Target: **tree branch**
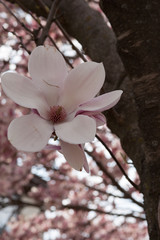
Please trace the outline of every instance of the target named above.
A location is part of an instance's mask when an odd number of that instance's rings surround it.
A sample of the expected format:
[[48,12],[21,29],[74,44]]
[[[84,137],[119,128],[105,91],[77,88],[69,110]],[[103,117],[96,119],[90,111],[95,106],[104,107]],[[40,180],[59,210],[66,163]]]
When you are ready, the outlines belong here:
[[111,180],[113,185],[117,187],[117,189],[121,191],[125,196],[125,197],[130,199],[135,203],[141,207],[144,208],[144,205],[143,204],[139,202],[135,199],[123,188],[122,188],[112,175],[112,174],[107,171],[107,170],[100,161],[97,160],[92,154],[92,153],[87,151],[87,155],[88,153],[93,158],[97,165],[104,174]]
[[40,37],[38,39],[37,44],[38,46],[43,44],[48,35],[48,33],[50,29],[51,25],[53,21],[53,19],[55,16],[55,15],[57,8],[57,4],[59,0],[58,1],[56,0],[52,2],[51,8],[49,12],[46,25],[44,26]]
[[92,211],[100,214],[105,214],[113,216],[124,216],[125,218],[130,217],[132,217],[138,219],[142,221],[143,220],[145,220],[145,218],[142,218],[144,217],[133,215],[136,213],[132,212],[128,214],[123,214],[114,212],[106,211],[99,209],[90,208],[85,206],[86,205],[80,205],[68,204],[66,205],[62,205],[62,207],[60,208],[64,209],[66,208],[75,210],[76,211],[83,211],[88,212]]
[[139,189],[138,185],[133,182],[128,176],[119,162],[115,156],[112,152],[108,147],[98,135],[96,135],[96,137],[102,144],[107,150],[113,159],[116,163],[122,173],[134,188],[139,191]]
[[16,20],[22,27],[23,28],[32,35],[32,31],[28,28],[27,28],[25,24],[19,20],[19,19],[10,9],[4,2],[0,0],[0,3],[3,4],[3,5],[6,9]]

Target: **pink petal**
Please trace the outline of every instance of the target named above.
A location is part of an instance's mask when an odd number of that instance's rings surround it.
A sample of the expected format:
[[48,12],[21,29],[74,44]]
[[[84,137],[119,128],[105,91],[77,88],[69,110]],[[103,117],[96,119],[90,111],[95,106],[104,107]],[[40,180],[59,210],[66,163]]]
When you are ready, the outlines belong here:
[[10,124],[8,130],[8,139],[14,147],[18,150],[30,152],[36,152],[42,150],[46,145],[53,131],[53,125],[49,122],[43,119],[36,114],[29,114],[31,115],[26,115],[19,118],[13,120]]
[[105,77],[105,73],[104,68],[102,63],[88,62],[87,63],[83,63],[79,65],[74,69],[70,71],[68,76],[65,82],[64,89],[64,91],[60,100],[61,101],[59,105],[62,105],[68,112],[72,112],[78,105],[83,103],[91,99],[98,93],[102,86],[104,82]]
[[78,115],[71,121],[58,124],[56,124],[54,125],[56,134],[59,138],[66,142],[73,144],[81,144],[87,142],[93,141],[96,133],[96,124],[95,120],[90,117],[83,115]]
[[104,94],[92,99],[92,100],[85,103],[80,106],[79,109],[85,111],[90,111],[101,112],[107,110],[111,108],[115,105],[116,105],[120,98],[123,92],[122,90],[118,90],[114,91]]
[[84,169],[87,173],[89,173],[89,167],[88,162],[86,157],[83,165]]
[[47,144],[44,149],[47,150],[56,150],[60,151],[61,149],[62,148],[58,145],[55,145]]
[[[86,157],[85,157],[83,166],[85,171],[88,173],[89,173],[89,167],[88,162]],[[81,144],[80,146],[83,151],[84,151],[84,143],[83,145]]]
[[70,166],[79,171],[82,170],[83,165],[86,160],[86,158],[85,154],[83,150],[79,145],[71,144],[65,142],[61,140],[60,142],[61,144],[62,152],[64,156],[70,165]]
[[43,95],[34,85],[32,80],[26,77],[20,75],[14,72],[7,72],[3,74],[1,78],[2,84],[2,88],[6,95],[13,100],[13,101],[21,106],[29,108],[33,108],[37,109],[41,116],[45,117],[47,116],[47,112],[49,109],[49,107]]
[[106,124],[106,117],[101,113],[96,113],[98,114],[94,114],[92,117],[95,119],[96,123],[97,128],[98,127],[103,125]]
[[102,126],[102,125],[106,124],[106,117],[101,113],[94,112],[90,111],[81,111],[77,114],[79,114],[82,115],[80,114],[85,115],[91,117],[96,121],[96,127]]
[[57,100],[60,87],[62,87],[65,79],[67,75],[67,69],[65,61],[63,57],[58,50],[57,50],[53,47],[49,46],[43,47],[45,46],[39,46],[34,49],[30,56],[28,66],[29,72],[32,78],[38,87],[43,90],[43,92],[45,95],[48,101],[51,106],[55,105],[55,104]]

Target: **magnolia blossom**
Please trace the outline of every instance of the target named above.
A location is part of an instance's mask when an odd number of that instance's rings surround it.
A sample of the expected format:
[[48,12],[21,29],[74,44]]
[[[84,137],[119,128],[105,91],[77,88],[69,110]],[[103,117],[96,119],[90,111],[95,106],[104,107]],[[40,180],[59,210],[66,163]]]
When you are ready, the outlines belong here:
[[52,47],[39,46],[33,50],[29,59],[28,68],[31,79],[14,72],[7,72],[3,73],[1,79],[3,91],[9,97],[16,103],[32,110],[30,114],[14,119],[10,124],[8,130],[8,138],[11,143],[16,149],[29,152],[36,152],[41,150],[45,147],[52,136],[59,139],[60,145],[54,148],[60,150],[70,165],[77,170],[81,170],[83,166],[88,173],[89,170],[83,148],[84,144],[93,140],[96,133],[96,127],[105,124],[105,117],[101,112],[114,106],[119,101],[122,91],[118,90],[95,97],[100,90],[104,82],[105,76],[104,68],[102,63],[89,62],[80,64],[68,73],[65,61],[59,51]]

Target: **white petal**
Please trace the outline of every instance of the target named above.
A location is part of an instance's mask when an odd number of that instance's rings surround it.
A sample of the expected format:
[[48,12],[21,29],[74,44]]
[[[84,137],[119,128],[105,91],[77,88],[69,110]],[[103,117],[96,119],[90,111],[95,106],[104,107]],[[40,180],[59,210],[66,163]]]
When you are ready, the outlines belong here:
[[107,110],[111,108],[115,105],[116,105],[120,98],[123,92],[122,90],[117,90],[115,91],[114,91],[104,94],[92,99],[92,100],[83,104],[79,107],[80,110],[89,111],[101,112]]
[[56,124],[54,125],[56,134],[59,138],[66,142],[73,144],[84,144],[82,143],[93,141],[96,133],[96,121],[90,117],[83,115],[78,115],[71,121],[58,124]]
[[2,88],[6,95],[13,100],[13,101],[21,106],[29,108],[33,108],[37,109],[41,116],[45,117],[47,116],[47,112],[49,109],[49,107],[43,95],[34,85],[32,80],[26,77],[20,75],[14,72],[7,72],[3,74],[2,73],[1,80],[2,84]]
[[49,46],[43,47],[45,46],[39,46],[34,49],[30,56],[28,66],[29,72],[32,78],[40,89],[43,89],[43,91],[50,105],[54,106],[56,102],[58,97],[59,88],[63,86],[63,83],[67,75],[67,69],[65,61],[63,57],[58,50],[57,50],[53,47]]
[[89,170],[89,167],[88,162],[86,157],[84,164],[83,165],[84,169],[87,173],[91,172]]
[[49,139],[53,131],[53,125],[49,122],[43,119],[37,115],[35,114],[29,114],[31,115],[26,115],[19,118],[13,120],[10,124],[8,130],[8,139],[14,147],[18,150],[30,152],[36,152],[42,150],[48,142]]
[[61,101],[60,105],[64,106],[65,109],[69,112],[73,111],[78,105],[83,103],[91,99],[98,93],[102,86],[104,82],[105,77],[105,73],[104,68],[102,63],[88,62],[87,63],[83,63],[79,65],[74,69],[70,71],[68,76],[65,82],[64,89],[64,91],[61,97],[60,101]]
[[96,126],[98,127],[103,125],[106,124],[106,120],[105,116],[101,113],[96,113],[98,114],[94,114],[92,117],[94,118],[96,122]]
[[[89,173],[89,167],[88,162],[86,157],[85,157],[83,166],[85,171],[88,173]],[[84,146],[85,144],[82,145],[82,143],[80,146],[84,152]]]
[[79,171],[82,170],[83,165],[85,160],[86,159],[85,154],[83,150],[79,145],[71,144],[65,142],[61,140],[60,142],[61,144],[62,152],[64,156],[70,165],[70,166]]
[[65,61],[63,57],[59,51],[55,48],[51,46],[39,46],[34,49],[31,54],[29,60],[28,66],[29,72],[31,76],[34,80],[39,82],[41,81],[45,81],[50,85],[57,85],[59,86],[65,79],[67,75],[67,69]]

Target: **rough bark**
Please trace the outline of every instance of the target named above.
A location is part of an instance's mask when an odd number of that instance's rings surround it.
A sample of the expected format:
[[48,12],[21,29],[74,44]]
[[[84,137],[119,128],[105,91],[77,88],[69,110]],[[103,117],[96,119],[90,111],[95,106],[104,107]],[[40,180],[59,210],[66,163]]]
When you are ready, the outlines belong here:
[[[116,38],[113,32],[107,25],[99,13],[88,7],[88,4],[83,0],[61,0],[59,5],[58,16],[59,21],[68,33],[82,44],[84,51],[95,61],[104,63],[107,76],[102,92],[105,92],[116,89],[123,89],[124,93],[120,103],[116,106],[114,110],[107,112],[108,124],[112,131],[120,137],[122,145],[126,152],[132,159],[141,179],[141,186],[145,199],[145,210],[149,227],[150,240],[156,240],[160,239],[160,235],[158,225],[158,200],[160,193],[160,160],[160,150],[159,146],[160,142],[160,83],[159,74],[160,66],[158,57],[160,56],[159,40],[160,40],[159,24],[160,18],[159,14],[160,4],[157,0],[152,1],[146,0],[137,1],[133,0],[121,0],[117,1],[113,0],[102,0],[101,5],[112,25],[118,39],[118,50],[126,69],[130,76],[130,79],[126,74],[121,59],[117,53],[116,44]],[[10,0],[10,2],[17,2],[25,11],[29,10],[37,14],[46,18],[47,14],[44,8],[39,5],[39,1],[27,0]],[[52,0],[43,0],[43,3],[50,8]]]
[[108,17],[117,36],[118,40],[118,51],[129,74],[132,80],[133,87],[136,104],[138,108],[138,123],[143,137],[145,157],[141,167],[140,175],[145,202],[145,210],[147,217],[149,228],[150,239],[155,240],[160,239],[160,233],[158,225],[158,200],[160,193],[160,62],[159,64],[160,49],[159,45],[160,39],[160,33],[159,29],[160,21],[160,3],[158,0],[152,1],[145,0],[139,1],[131,0],[127,1],[123,0],[118,1],[102,0],[101,3],[102,8]]

